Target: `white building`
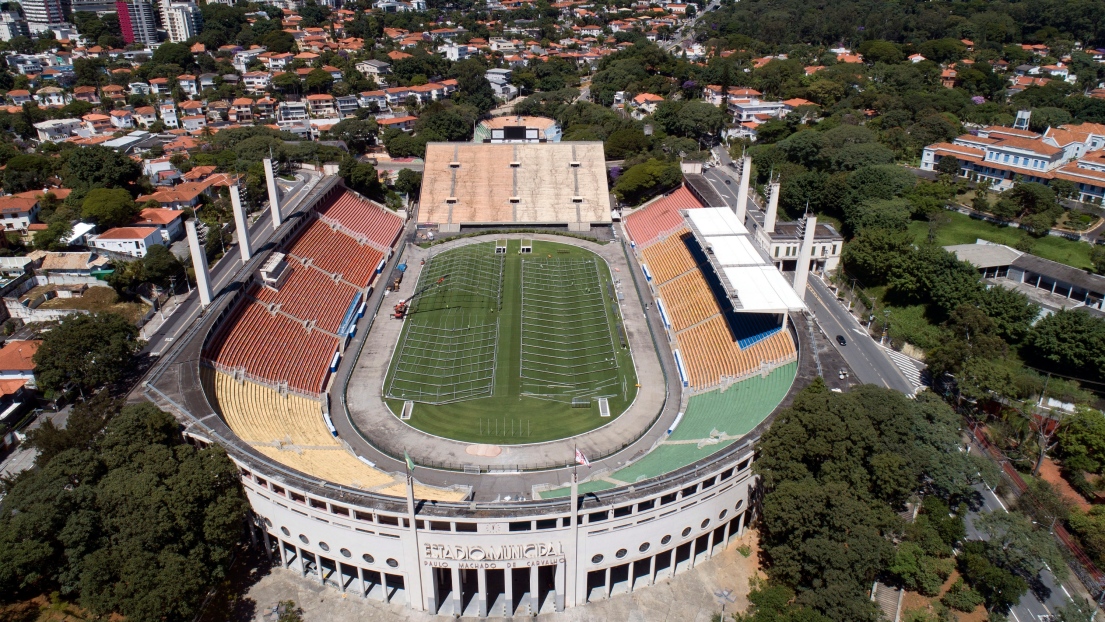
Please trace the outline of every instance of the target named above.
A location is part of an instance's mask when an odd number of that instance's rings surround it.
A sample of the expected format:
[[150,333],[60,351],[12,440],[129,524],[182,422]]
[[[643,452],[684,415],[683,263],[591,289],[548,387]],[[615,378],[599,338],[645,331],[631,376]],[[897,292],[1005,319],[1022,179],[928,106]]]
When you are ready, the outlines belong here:
[[9,41],[13,38],[19,36],[31,37],[28,23],[17,12],[11,11],[0,12],[0,40],[5,41]]
[[91,240],[91,245],[95,248],[114,253],[142,258],[147,254],[149,247],[156,245],[164,245],[164,241],[159,227],[131,226],[111,229]]
[[203,23],[202,15],[198,6],[190,2],[167,2],[162,7],[162,20],[171,42],[182,42],[198,35]]
[[61,0],[22,0],[21,4],[31,32],[36,33],[48,30],[51,25],[64,23],[65,19]]
[[82,119],[71,118],[66,119],[56,119],[44,121],[34,124],[38,134],[38,140],[44,142],[60,142],[72,136],[79,135],[84,129],[84,125]]

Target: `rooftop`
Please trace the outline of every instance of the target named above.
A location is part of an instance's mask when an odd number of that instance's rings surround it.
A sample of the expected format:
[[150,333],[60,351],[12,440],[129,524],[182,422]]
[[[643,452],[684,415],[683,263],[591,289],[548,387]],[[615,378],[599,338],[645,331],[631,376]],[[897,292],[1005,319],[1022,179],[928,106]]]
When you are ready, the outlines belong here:
[[520,144],[430,143],[427,148],[420,204],[420,222],[435,224],[478,224],[483,225],[521,223],[544,224],[591,223],[611,223],[609,195],[602,142],[561,142]]

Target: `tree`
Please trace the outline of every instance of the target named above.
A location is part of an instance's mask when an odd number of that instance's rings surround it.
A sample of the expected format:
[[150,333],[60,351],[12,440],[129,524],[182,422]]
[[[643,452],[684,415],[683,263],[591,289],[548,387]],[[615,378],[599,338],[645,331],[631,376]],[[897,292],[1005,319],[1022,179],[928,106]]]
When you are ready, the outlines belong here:
[[184,266],[176,256],[166,247],[159,244],[148,247],[146,256],[141,261],[143,274],[146,281],[153,283],[161,287],[169,287],[173,278],[184,274]]
[[408,196],[414,198],[418,193],[420,189],[423,177],[422,173],[409,169],[404,168],[399,171],[395,185],[395,190]]
[[365,162],[360,162],[351,157],[347,157],[341,161],[338,173],[343,179],[348,187],[370,198],[382,198],[383,188],[379,180],[377,172],[372,164]]
[[617,179],[612,190],[619,200],[632,204],[638,204],[645,199],[658,193],[673,188],[680,182],[682,175],[679,163],[670,163],[655,159],[651,159],[645,162],[633,166],[628,169]]
[[7,162],[3,175],[3,188],[10,193],[16,193],[33,190],[40,190],[46,186],[47,181],[55,167],[55,159],[33,154],[22,154],[13,157]]
[[62,171],[62,179],[66,187],[76,190],[87,190],[93,188],[128,188],[141,177],[141,168],[137,163],[128,157],[112,149],[98,145],[94,145],[71,150]]
[[604,142],[604,151],[607,158],[614,160],[622,160],[633,155],[647,151],[650,145],[650,139],[638,128],[625,128],[614,131]]
[[954,178],[958,176],[960,171],[960,162],[955,156],[943,156],[935,167],[937,172]]
[[[958,416],[938,398],[923,395],[912,401],[899,394],[866,384],[843,394],[832,393],[817,379],[780,413],[762,438],[755,468],[763,484],[762,549],[769,578],[796,591],[796,602],[835,620],[872,620],[878,618],[867,597],[871,580],[895,561],[897,554],[890,538],[902,528],[894,512],[922,485],[942,498],[968,491],[974,468],[958,449]],[[905,552],[914,556],[916,572],[909,571],[904,556],[900,570],[915,577],[931,572],[925,583],[931,585],[943,570],[928,559],[922,568],[918,557],[932,556],[921,543]]]
[[[1105,414],[1098,410],[1079,407],[1074,414],[1064,419],[1057,433],[1059,441],[1059,456],[1064,460],[1064,468],[1074,472],[1083,471],[1100,474],[1105,468]],[[1105,545],[1101,551],[1105,559]]]
[[288,32],[281,30],[275,30],[263,36],[260,43],[270,52],[282,54],[292,52],[296,46],[294,37]]
[[879,228],[899,232],[904,232],[910,223],[911,207],[909,200],[900,198],[895,199],[870,199],[845,207],[845,223],[852,232],[859,232],[869,228]]
[[19,596],[24,588],[34,593],[56,591],[65,597],[73,597],[95,617],[121,617],[138,622],[182,622],[194,619],[207,592],[226,576],[233,550],[237,546],[247,507],[235,467],[220,447],[201,450],[183,442],[176,419],[147,402],[120,408],[121,404],[109,402],[73,412],[82,433],[52,437],[53,453],[36,458],[36,468],[25,471],[6,485],[5,512],[0,517],[0,587],[9,598]]
[[137,337],[137,329],[122,316],[112,313],[95,313],[91,314],[73,314],[63,319],[56,327],[45,334],[43,342],[34,356],[36,377],[40,386],[57,391],[72,382],[85,391],[118,381],[131,366],[132,357],[140,347]]
[[484,66],[474,59],[470,59],[456,63],[452,69],[457,81],[456,98],[461,102],[473,106],[480,116],[487,114],[495,107],[494,91],[484,74],[485,70]]
[[1028,583],[1020,576],[991,562],[987,557],[988,548],[985,542],[974,541],[964,544],[963,552],[957,559],[960,572],[966,582],[981,595],[988,609],[1001,614],[1007,612],[1012,605],[1016,604],[1028,588]]
[[867,285],[872,286],[885,283],[888,268],[913,252],[912,240],[907,233],[894,231],[886,228],[871,227],[859,230],[855,237],[843,248],[843,259],[848,271]]
[[82,205],[81,214],[82,218],[94,220],[100,228],[104,230],[125,225],[132,223],[139,213],[140,209],[127,190],[120,188],[93,188],[86,194]]
[[320,68],[317,68],[310,71],[306,78],[306,85],[308,89],[316,93],[322,93],[328,91],[331,87],[333,83],[333,78],[330,73]]
[[1065,579],[1067,572],[1067,566],[1055,543],[1054,538],[1047,531],[1035,528],[1031,520],[1026,516],[1018,512],[987,512],[979,516],[975,521],[976,527],[988,536],[986,543],[986,556],[993,564],[1024,577],[1035,578],[1046,566],[1061,581]]
[[1099,245],[1094,245],[1090,251],[1090,259],[1094,272],[1105,275],[1105,246]]
[[1097,378],[1105,377],[1105,321],[1080,310],[1060,310],[1039,320],[1028,333],[1025,342],[1028,354],[1041,364],[1069,375],[1077,374]]
[[166,42],[160,45],[155,49],[151,60],[154,64],[163,65],[176,65],[184,69],[187,69],[195,65],[195,58],[187,44]]
[[1001,287],[991,287],[981,291],[980,302],[980,309],[993,321],[996,334],[1008,342],[1014,344],[1021,342],[1040,313],[1040,307],[1030,301],[1026,295],[1018,291]]
[[58,219],[49,224],[46,229],[35,232],[33,239],[33,244],[36,249],[50,251],[59,251],[69,247],[66,241],[71,236],[72,228],[68,221]]

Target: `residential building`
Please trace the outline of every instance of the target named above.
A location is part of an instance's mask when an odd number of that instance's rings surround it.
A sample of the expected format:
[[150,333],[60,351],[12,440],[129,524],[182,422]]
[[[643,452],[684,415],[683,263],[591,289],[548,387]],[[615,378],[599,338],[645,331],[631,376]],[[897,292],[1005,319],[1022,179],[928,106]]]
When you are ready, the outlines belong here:
[[165,2],[162,6],[162,20],[171,42],[182,42],[198,35],[202,28],[203,20],[199,7],[195,4],[190,2]]
[[134,117],[133,113],[127,110],[113,110],[110,114],[110,124],[116,129],[130,129],[134,127]]
[[146,208],[141,211],[134,224],[143,227],[157,227],[163,241],[167,244],[183,238],[184,234],[183,217],[186,212],[182,210],[159,208]]
[[9,41],[13,38],[19,36],[30,37],[31,35],[28,23],[16,11],[4,11],[0,13],[0,40],[5,41]]
[[258,93],[267,92],[271,87],[271,74],[266,71],[256,71],[252,72],[247,72],[242,75],[242,84],[247,91]]
[[306,98],[310,113],[313,117],[320,118],[328,118],[335,117],[337,113],[334,96],[329,94],[310,94]]
[[140,258],[146,256],[149,248],[155,245],[165,245],[159,226],[130,226],[111,229],[95,237],[90,240],[91,246],[108,252]]
[[25,341],[9,341],[0,348],[0,392],[7,396],[14,392],[15,388],[28,387],[34,389],[34,355],[42,344],[42,339],[33,339]]
[[65,140],[72,136],[78,135],[84,128],[82,120],[74,118],[58,119],[44,121],[34,124],[40,142],[60,142]]
[[178,76],[177,81],[179,87],[184,93],[190,97],[196,97],[199,93],[199,85],[196,76],[189,74],[185,74]]
[[342,118],[354,116],[360,107],[357,96],[347,95],[334,98],[338,115]]
[[39,198],[14,195],[0,197],[0,220],[3,224],[3,231],[11,231],[23,233],[27,232],[31,224],[37,222],[37,215],[40,209]]
[[48,86],[40,89],[36,92],[34,98],[41,107],[61,107],[69,103],[71,99],[63,89],[53,86]]
[[193,115],[185,116],[181,119],[182,127],[189,132],[198,132],[207,126],[207,121],[206,116],[202,115]]
[[367,77],[373,77],[379,84],[384,76],[390,73],[390,64],[386,62],[377,60],[367,60],[356,63],[355,68]]
[[33,34],[49,30],[52,25],[65,23],[62,0],[22,0],[21,4],[29,29]]
[[115,6],[124,40],[128,43],[154,44],[158,42],[157,27],[154,4],[148,0],[117,0]]
[[143,128],[148,128],[157,121],[156,110],[151,106],[145,106],[135,109],[133,115],[134,119],[134,123]]
[[91,134],[113,133],[113,128],[110,116],[97,113],[90,113],[82,117],[86,128]]
[[166,128],[171,129],[175,129],[179,127],[179,123],[175,103],[171,101],[163,102],[159,105],[159,115]]

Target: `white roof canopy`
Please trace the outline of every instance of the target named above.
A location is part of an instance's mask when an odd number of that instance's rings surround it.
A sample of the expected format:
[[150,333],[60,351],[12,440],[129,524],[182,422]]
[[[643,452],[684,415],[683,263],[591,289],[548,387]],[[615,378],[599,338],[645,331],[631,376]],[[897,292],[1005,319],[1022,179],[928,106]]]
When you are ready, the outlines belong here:
[[719,276],[728,293],[734,300],[734,310],[738,312],[771,313],[786,313],[806,310],[806,305],[794,290],[792,285],[753,241],[748,231],[729,208],[702,208],[686,210],[687,219],[695,236],[704,249],[714,270]]

